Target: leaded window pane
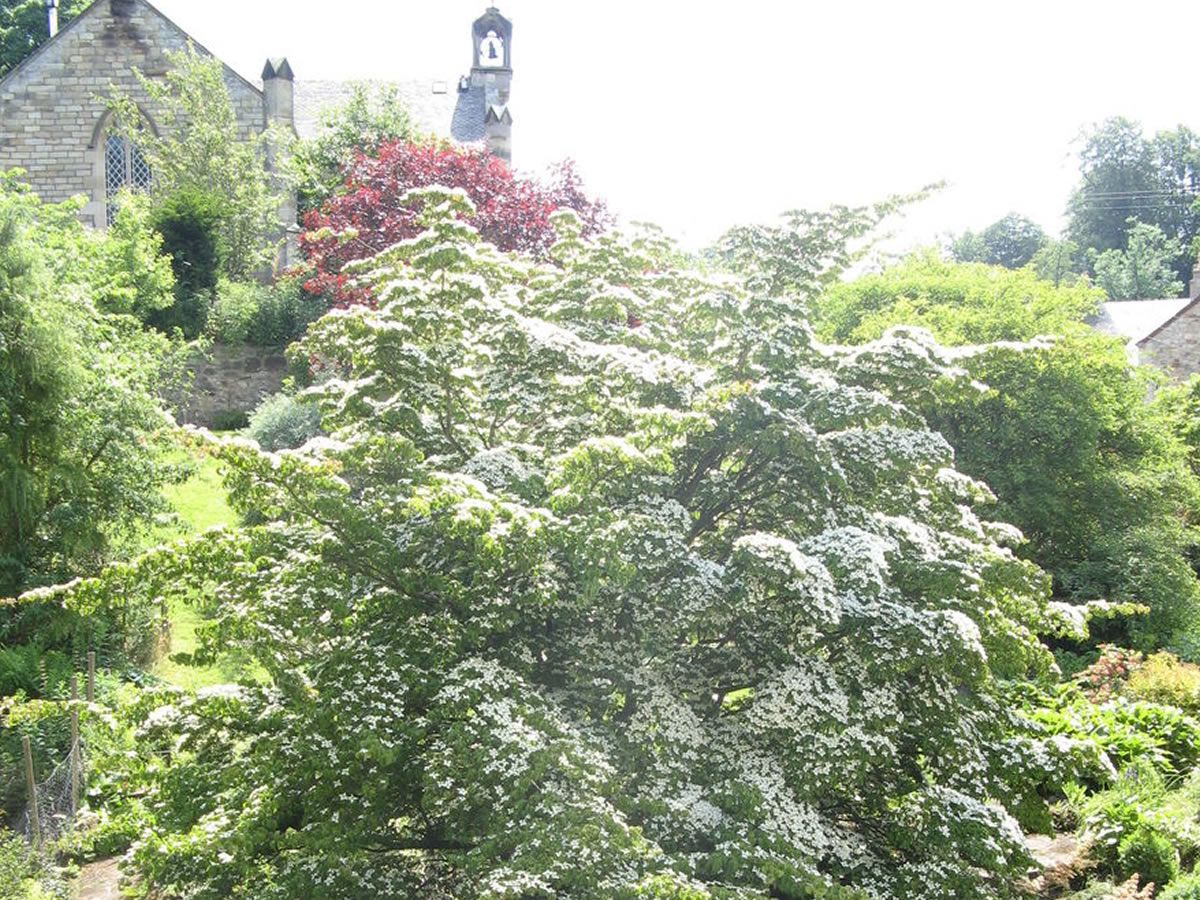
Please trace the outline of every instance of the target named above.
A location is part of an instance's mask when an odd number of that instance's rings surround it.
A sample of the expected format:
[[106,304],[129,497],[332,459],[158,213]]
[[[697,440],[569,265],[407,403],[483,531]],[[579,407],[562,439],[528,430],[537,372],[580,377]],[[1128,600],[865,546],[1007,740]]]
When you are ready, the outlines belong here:
[[126,141],[118,135],[108,135],[105,144],[105,183],[106,205],[106,220],[111,223],[116,213],[115,197],[126,184]]
[[111,223],[117,211],[116,199],[121,190],[127,187],[137,190],[144,190],[150,187],[152,176],[151,168],[139,147],[118,134],[111,134],[106,138],[104,151],[105,179],[106,221]]
[[135,144],[130,146],[130,184],[134,189],[145,190],[150,187],[151,179],[151,172],[150,167],[139,147]]

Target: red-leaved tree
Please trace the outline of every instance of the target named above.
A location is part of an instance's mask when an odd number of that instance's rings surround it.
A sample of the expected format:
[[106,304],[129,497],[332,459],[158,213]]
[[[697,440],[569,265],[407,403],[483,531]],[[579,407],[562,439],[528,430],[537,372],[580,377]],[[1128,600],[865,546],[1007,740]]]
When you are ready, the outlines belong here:
[[580,215],[587,235],[602,229],[610,220],[603,202],[587,197],[571,162],[565,162],[553,169],[545,180],[514,174],[505,163],[482,148],[450,146],[433,142],[398,141],[382,145],[375,156],[361,155],[348,170],[344,190],[320,209],[309,213],[304,220],[305,231],[299,239],[312,273],[305,283],[308,291],[329,295],[337,307],[371,301],[368,289],[351,284],[342,269],[348,262],[370,256],[419,232],[415,210],[405,207],[400,200],[410,190],[435,184],[466,191],[478,211],[470,220],[486,240],[505,250],[515,250],[544,259],[556,237],[548,219],[556,209],[571,208]]

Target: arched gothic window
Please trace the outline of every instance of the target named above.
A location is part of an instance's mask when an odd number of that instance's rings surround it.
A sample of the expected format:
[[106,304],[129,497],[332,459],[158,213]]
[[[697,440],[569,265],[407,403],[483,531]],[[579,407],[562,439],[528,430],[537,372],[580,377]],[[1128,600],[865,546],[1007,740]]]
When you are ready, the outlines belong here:
[[121,190],[128,188],[136,190],[144,190],[150,187],[152,176],[151,169],[144,155],[136,143],[117,132],[111,130],[105,137],[103,149],[105,202],[105,224],[112,223],[117,210],[116,199]]

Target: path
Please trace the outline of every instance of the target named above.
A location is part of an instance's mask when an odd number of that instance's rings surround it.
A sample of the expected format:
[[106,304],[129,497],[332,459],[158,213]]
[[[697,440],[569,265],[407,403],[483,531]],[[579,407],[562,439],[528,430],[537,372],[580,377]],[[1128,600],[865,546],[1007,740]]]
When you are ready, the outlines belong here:
[[83,865],[77,884],[78,890],[78,900],[120,900],[118,859],[110,859]]

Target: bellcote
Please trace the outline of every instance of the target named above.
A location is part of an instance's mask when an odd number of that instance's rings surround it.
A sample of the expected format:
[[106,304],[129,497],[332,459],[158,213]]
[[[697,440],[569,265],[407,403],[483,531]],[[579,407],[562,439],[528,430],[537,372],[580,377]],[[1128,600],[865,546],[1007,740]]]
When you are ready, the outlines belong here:
[[512,22],[499,13],[497,7],[489,7],[482,16],[472,24],[472,70],[511,70],[511,54]]

